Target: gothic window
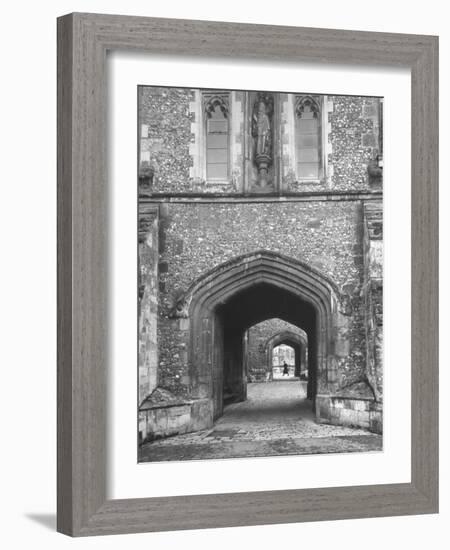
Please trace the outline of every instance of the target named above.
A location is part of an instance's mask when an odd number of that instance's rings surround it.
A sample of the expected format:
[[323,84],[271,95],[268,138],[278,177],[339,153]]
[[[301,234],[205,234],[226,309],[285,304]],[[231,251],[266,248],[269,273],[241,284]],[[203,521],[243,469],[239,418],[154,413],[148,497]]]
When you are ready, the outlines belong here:
[[317,180],[321,178],[323,173],[322,160],[322,139],[321,116],[319,101],[310,96],[298,96],[295,106],[296,132],[296,170],[298,180]]
[[205,92],[203,97],[205,106],[206,132],[206,178],[208,182],[223,182],[229,180],[229,108],[228,93],[214,94]]

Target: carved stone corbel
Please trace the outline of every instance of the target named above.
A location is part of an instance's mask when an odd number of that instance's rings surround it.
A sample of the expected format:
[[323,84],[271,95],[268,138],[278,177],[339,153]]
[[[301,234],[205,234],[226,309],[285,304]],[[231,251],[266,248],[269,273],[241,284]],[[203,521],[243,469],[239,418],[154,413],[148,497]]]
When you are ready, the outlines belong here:
[[383,173],[383,169],[382,164],[378,156],[377,157],[369,161],[367,168],[369,180],[369,186],[380,186],[382,182]]
[[352,315],[353,311],[353,307],[352,300],[351,296],[350,296],[346,294],[340,296],[339,303],[339,310],[343,315],[348,316]]
[[169,318],[189,318],[189,309],[192,298],[192,294],[187,296],[183,296],[177,300],[174,306],[169,313]]

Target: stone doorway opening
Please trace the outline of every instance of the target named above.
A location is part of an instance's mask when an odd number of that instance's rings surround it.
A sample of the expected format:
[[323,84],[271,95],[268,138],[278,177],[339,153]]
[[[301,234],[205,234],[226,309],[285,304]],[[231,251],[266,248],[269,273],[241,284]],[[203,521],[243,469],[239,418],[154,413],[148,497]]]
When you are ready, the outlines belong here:
[[[311,349],[310,354],[310,398],[314,400],[317,390],[317,315],[314,306],[299,296],[294,295],[289,291],[269,283],[258,282],[242,291],[238,292],[225,303],[216,308],[214,321],[216,336],[216,360],[213,378],[213,393],[215,404],[215,419],[222,414],[224,405],[245,400],[247,396],[247,389],[249,365],[249,329],[254,325],[275,317],[300,328],[307,334]],[[297,349],[297,370],[300,365],[301,348],[298,339],[291,338],[287,335],[280,335],[267,345],[267,370],[272,381],[274,349],[282,345],[293,344]],[[293,352],[294,367],[295,371],[295,350],[290,348]]]

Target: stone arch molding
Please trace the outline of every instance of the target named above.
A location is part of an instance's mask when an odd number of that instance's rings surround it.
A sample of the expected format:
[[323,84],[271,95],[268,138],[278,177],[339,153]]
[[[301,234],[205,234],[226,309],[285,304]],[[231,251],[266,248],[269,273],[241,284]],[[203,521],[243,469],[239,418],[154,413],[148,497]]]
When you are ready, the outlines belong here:
[[267,282],[288,290],[294,286],[296,290],[295,294],[301,294],[304,300],[319,308],[329,307],[333,312],[337,309],[345,315],[350,314],[349,310],[348,297],[340,293],[337,285],[321,272],[305,262],[274,252],[266,250],[260,250],[238,256],[208,271],[193,282],[177,299],[169,314],[169,318],[188,318],[192,310],[192,303],[201,301],[212,307],[216,302],[223,301],[227,295],[233,294],[232,290],[245,289],[246,282],[255,283],[253,274],[259,274],[258,282]]
[[309,107],[313,113],[314,118],[319,118],[320,112],[320,100],[317,99],[311,96],[307,95],[307,96],[298,96],[295,105],[295,109],[296,115],[300,117],[304,111],[305,107]]
[[212,113],[218,105],[225,118],[229,118],[229,92],[222,93],[208,92],[203,92],[203,96],[204,108],[207,118],[211,117]]

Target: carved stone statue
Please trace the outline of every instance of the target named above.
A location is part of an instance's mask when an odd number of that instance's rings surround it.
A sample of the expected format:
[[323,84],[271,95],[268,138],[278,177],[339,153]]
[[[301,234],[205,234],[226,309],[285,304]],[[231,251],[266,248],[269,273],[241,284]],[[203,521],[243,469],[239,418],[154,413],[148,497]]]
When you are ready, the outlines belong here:
[[257,138],[256,145],[256,155],[270,155],[271,151],[271,130],[270,121],[266,111],[266,105],[262,100],[257,103],[258,108],[254,116],[254,134]]
[[271,117],[273,109],[273,98],[269,94],[259,93],[255,102],[253,111],[252,128],[252,134],[255,139],[255,160],[258,170],[259,180],[259,184],[262,188],[268,185],[267,177],[268,175],[268,168],[272,161],[272,136]]

